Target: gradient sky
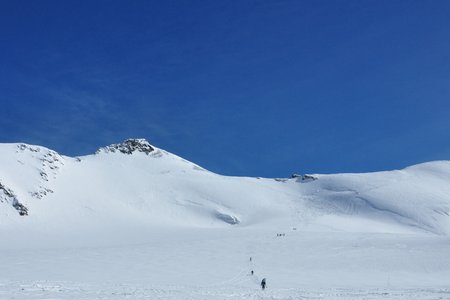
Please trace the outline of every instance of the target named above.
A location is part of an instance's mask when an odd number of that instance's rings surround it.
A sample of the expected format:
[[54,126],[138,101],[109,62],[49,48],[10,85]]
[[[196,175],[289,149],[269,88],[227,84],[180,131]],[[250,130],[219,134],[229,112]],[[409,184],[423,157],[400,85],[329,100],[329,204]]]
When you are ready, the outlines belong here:
[[98,147],[119,142],[128,137],[144,137],[156,146],[167,150],[221,174],[276,177],[285,177],[293,173],[361,172],[394,169],[430,160],[450,159],[450,1],[341,0],[326,1],[42,1],[0,1],[0,142],[23,142],[42,145],[71,156],[93,153]]

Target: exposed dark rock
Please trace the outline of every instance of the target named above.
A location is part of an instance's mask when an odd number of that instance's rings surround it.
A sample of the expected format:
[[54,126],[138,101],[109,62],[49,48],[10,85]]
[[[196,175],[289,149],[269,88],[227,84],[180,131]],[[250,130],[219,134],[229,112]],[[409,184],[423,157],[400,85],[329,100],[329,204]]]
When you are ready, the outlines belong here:
[[318,180],[318,178],[308,174],[304,174],[301,179],[303,181],[311,181]]
[[53,193],[53,190],[49,189],[50,188],[45,188],[41,186],[40,186],[38,191],[34,192],[30,192],[31,196],[35,198],[41,199],[49,193]]
[[148,154],[154,151],[155,149],[144,139],[128,139],[123,142],[124,143],[117,144],[113,144],[109,146],[101,148],[95,153],[99,153],[103,152],[107,153],[111,152],[113,153],[118,152],[129,155],[133,153],[134,152],[142,152],[146,154]]
[[280,182],[287,182],[287,179],[285,178],[274,178],[275,181]]
[[306,182],[317,180],[318,178],[308,174],[300,175],[302,174],[295,174],[295,173],[290,176],[290,179],[297,179],[297,181]]
[[17,201],[13,203],[13,207],[18,211],[20,216],[24,216],[28,215],[28,209],[22,204]]
[[[38,170],[41,180],[39,187],[36,187],[36,189],[29,191],[30,195],[35,198],[41,199],[49,193],[54,192],[46,186],[52,180],[56,179],[59,171],[64,165],[65,159],[55,151],[41,147],[37,146],[33,146],[25,144],[18,144],[16,152],[30,152],[31,156],[32,157],[40,161],[41,165]],[[17,202],[15,206],[17,210],[21,211],[21,215],[26,215],[27,209]],[[24,163],[19,160],[17,161],[22,164]]]
[[22,216],[28,215],[28,209],[24,205],[19,202],[16,196],[11,189],[8,188],[1,183],[0,184],[0,201],[2,202],[6,200],[6,202],[10,202],[12,205],[19,213]]
[[47,173],[46,173],[42,171],[40,173],[41,178],[46,181],[48,181],[48,177]]
[[23,151],[28,150],[32,152],[36,152],[34,153],[40,152],[40,148],[38,147],[36,147],[24,144],[20,144],[16,147],[20,150]]

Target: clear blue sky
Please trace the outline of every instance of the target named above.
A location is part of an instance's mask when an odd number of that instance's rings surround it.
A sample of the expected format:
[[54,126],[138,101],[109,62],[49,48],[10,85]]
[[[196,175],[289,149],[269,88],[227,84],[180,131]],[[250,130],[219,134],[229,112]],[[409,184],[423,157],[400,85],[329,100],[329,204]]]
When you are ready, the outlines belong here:
[[363,172],[399,168],[425,161],[450,158],[450,1],[340,0],[328,1],[0,1],[0,142],[24,142],[46,146],[66,155],[92,154],[99,146],[119,142],[128,137],[145,137],[153,144],[222,174],[277,177],[287,176],[294,172],[305,173]]

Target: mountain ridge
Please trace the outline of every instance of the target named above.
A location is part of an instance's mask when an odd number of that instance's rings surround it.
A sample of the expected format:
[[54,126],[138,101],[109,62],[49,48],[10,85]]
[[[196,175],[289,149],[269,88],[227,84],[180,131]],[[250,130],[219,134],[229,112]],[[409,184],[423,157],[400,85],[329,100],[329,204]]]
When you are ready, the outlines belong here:
[[224,176],[213,173],[180,157],[153,146],[144,139],[128,139],[123,142],[100,148],[95,154],[77,157],[63,156],[48,148],[23,144],[0,144],[0,189],[1,225],[40,227],[52,224],[63,229],[68,223],[72,229],[80,224],[97,228],[129,223],[150,228],[157,226],[191,226],[203,228],[230,226],[244,227],[267,226],[312,230],[420,232],[446,235],[450,234],[450,189],[446,183],[450,178],[450,161],[438,161],[419,164],[401,170],[361,173],[297,175],[282,180],[278,179]]

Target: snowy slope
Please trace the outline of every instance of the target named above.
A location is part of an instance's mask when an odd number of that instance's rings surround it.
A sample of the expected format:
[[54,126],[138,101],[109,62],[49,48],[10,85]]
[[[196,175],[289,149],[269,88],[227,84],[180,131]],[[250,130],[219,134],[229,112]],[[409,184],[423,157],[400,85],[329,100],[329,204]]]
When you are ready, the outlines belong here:
[[[197,165],[151,145],[146,140],[138,139],[108,146],[91,155],[73,158],[61,155],[44,147],[21,144],[0,144],[0,299],[263,299],[450,299],[449,283],[450,273],[450,162],[442,161],[420,164],[402,170],[361,174],[304,175],[281,179],[231,177],[214,174]],[[268,281],[268,289],[262,293],[258,284],[264,276]]]
[[[3,226],[10,224],[37,227],[46,225],[51,228],[66,229],[105,227],[118,225],[204,227],[270,225],[274,222],[282,226],[294,226],[305,229],[360,231],[427,231],[439,234],[448,234],[450,230],[450,162],[445,161],[428,163],[397,171],[355,174],[314,175],[315,180],[304,180],[300,177],[282,180],[255,178],[226,177],[214,174],[186,160],[150,145],[146,140],[129,140],[123,143],[101,148],[96,154],[77,158],[64,157],[51,150],[41,147],[22,144],[4,144],[0,146],[0,152],[1,216]],[[27,216],[21,216],[16,203],[22,204],[26,209]]]
[[[300,193],[310,199],[310,205],[317,205],[326,217],[320,222],[330,221],[337,216],[347,216],[347,220],[354,217],[365,223],[369,221],[375,221],[385,223],[384,225],[393,224],[403,225],[407,227],[414,227],[434,233],[448,235],[450,231],[450,161],[437,161],[413,166],[399,171],[380,172],[361,174],[349,174],[315,175],[319,180],[299,186]],[[352,230],[371,230],[370,226],[350,222],[346,224],[333,224],[341,229]],[[377,224],[378,230],[384,230],[378,227],[383,224]]]
[[[24,144],[2,144],[0,148],[0,203],[1,207],[0,216],[3,222],[13,219],[18,213],[24,215],[28,213],[28,206],[33,204],[36,199],[41,199],[54,191],[51,189],[61,167],[62,169],[65,159],[55,152],[44,147],[32,146]],[[18,209],[17,204],[22,204]],[[15,207],[17,211],[11,209]]]

